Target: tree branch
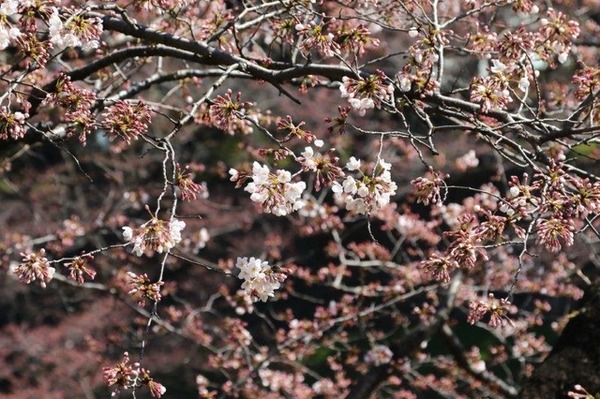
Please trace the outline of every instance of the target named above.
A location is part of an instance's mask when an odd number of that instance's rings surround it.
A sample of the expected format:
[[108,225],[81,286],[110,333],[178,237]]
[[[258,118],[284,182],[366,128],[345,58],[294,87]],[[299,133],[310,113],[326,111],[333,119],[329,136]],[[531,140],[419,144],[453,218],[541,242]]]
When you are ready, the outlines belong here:
[[[454,277],[447,291],[447,298],[446,302],[433,323],[429,324],[420,324],[409,332],[398,341],[389,346],[393,353],[393,360],[397,360],[410,355],[414,351],[424,342],[429,340],[437,333],[448,318],[453,308],[453,303],[462,278],[461,274],[457,273]],[[387,377],[393,372],[394,368],[389,365],[381,365],[370,369],[363,377],[359,379],[351,386],[349,395],[345,399],[361,399],[368,398]]]

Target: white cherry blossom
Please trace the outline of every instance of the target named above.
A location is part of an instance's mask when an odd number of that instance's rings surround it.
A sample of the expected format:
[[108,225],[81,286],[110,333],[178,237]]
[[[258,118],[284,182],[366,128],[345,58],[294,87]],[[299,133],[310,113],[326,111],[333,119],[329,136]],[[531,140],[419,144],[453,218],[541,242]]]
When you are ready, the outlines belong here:
[[267,262],[257,258],[238,257],[236,263],[236,267],[241,270],[237,277],[243,280],[242,289],[251,297],[253,301],[259,301],[266,302],[269,297],[274,297],[274,291],[279,288],[281,284],[286,278],[285,274],[274,271],[271,266]]

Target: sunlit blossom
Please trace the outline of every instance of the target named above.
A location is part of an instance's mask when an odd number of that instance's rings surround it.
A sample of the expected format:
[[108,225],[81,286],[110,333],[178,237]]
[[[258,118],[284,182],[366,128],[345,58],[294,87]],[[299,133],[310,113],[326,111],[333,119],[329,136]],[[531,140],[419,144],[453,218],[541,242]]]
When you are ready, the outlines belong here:
[[160,253],[168,251],[181,241],[181,232],[185,226],[185,222],[175,219],[171,221],[164,221],[156,218],[153,218],[136,229],[127,226],[123,227],[123,235],[124,239],[133,245],[133,253],[138,256],[142,256],[146,251],[154,251]]
[[269,297],[274,297],[274,291],[278,289],[287,276],[280,272],[275,271],[267,262],[253,257],[249,258],[245,257],[237,257],[236,266],[240,271],[237,277],[243,280],[242,288],[252,297],[254,301],[259,301],[266,302]]

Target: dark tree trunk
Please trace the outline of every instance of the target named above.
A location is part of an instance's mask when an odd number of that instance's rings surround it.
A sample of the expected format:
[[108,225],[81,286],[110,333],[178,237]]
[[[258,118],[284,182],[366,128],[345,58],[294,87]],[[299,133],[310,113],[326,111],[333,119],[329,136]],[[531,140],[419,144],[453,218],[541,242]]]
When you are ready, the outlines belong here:
[[526,399],[549,398],[566,398],[568,390],[573,390],[574,385],[579,384],[585,388],[593,395],[600,392],[600,278],[596,278],[594,282],[588,289],[585,296],[581,301],[574,316],[568,323],[557,343],[548,357],[534,372],[532,376],[525,385],[521,397]]

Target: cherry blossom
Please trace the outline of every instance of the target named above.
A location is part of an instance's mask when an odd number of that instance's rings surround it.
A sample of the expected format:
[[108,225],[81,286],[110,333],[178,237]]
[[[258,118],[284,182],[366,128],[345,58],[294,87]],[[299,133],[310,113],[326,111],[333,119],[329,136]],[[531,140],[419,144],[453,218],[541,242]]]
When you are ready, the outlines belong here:
[[380,209],[389,204],[391,198],[396,192],[397,187],[396,183],[391,180],[391,164],[382,160],[376,165],[372,176],[367,175],[358,169],[360,166],[360,161],[355,158],[346,163],[346,168],[351,171],[357,170],[362,173],[362,177],[356,179],[350,175],[346,177],[343,183],[335,182],[332,187],[332,190],[336,199],[339,203],[344,204],[347,210],[359,214],[369,214]]
[[[598,137],[600,130],[598,18],[594,0],[336,1],[133,0],[120,2],[57,0],[0,0],[0,221],[0,279],[6,277],[1,306],[8,316],[1,330],[2,394],[37,397],[82,396],[110,389],[114,395],[160,397],[197,391],[201,398],[422,397],[517,397],[530,376],[580,309],[583,292],[594,289],[593,266],[600,227],[600,181]],[[572,397],[586,396],[589,380],[569,382]],[[179,372],[164,385],[153,378]]]
[[278,170],[274,173],[271,173],[267,165],[262,165],[257,162],[253,162],[252,175],[241,178],[235,169],[230,169],[231,181],[252,180],[246,186],[244,191],[251,193],[251,200],[262,205],[261,206],[264,213],[272,213],[277,216],[284,216],[295,211],[302,208],[304,204],[301,198],[306,186],[305,182],[299,182],[293,183],[291,173],[285,170]]
[[275,271],[267,262],[253,257],[249,258],[245,257],[237,257],[236,266],[240,271],[237,278],[244,280],[242,287],[254,301],[259,301],[266,302],[269,297],[274,297],[274,291],[278,289],[287,276],[280,272]]
[[168,221],[161,220],[153,218],[136,229],[127,226],[123,227],[123,238],[128,242],[133,244],[133,251],[135,255],[140,256],[149,251],[154,251],[161,253],[169,251],[182,240],[181,232],[185,226],[185,222],[175,219]]

